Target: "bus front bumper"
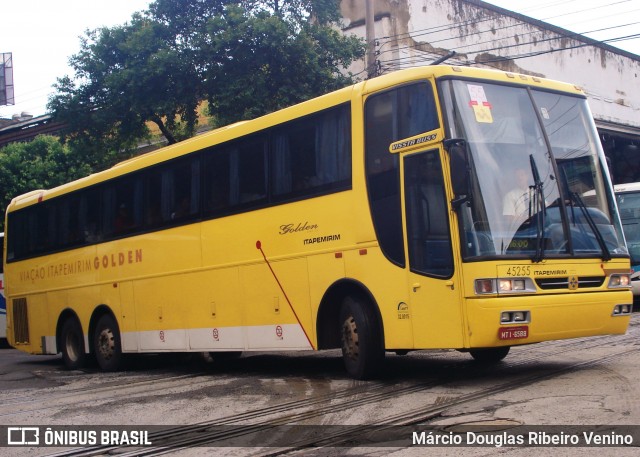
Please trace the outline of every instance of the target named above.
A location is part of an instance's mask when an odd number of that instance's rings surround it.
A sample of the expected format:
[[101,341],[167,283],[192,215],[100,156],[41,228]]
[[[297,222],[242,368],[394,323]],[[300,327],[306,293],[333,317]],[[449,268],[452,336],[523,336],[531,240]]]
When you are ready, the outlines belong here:
[[[633,300],[632,293],[628,290],[616,291],[581,293],[574,293],[567,295],[529,295],[502,297],[474,298],[466,299],[467,314],[468,348],[478,348],[519,345],[554,340],[612,334],[624,334],[629,324]],[[616,305],[629,305],[628,307]]]

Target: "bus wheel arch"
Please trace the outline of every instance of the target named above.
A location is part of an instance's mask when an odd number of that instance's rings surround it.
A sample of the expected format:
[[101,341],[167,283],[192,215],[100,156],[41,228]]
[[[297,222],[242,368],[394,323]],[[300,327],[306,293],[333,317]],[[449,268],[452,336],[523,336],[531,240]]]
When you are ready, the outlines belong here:
[[343,279],[333,284],[326,292],[319,307],[317,323],[318,349],[342,348],[346,369],[351,376],[360,379],[364,379],[374,376],[382,364],[384,357],[384,330],[378,305],[369,290],[360,282],[349,279]]
[[101,370],[107,372],[117,371],[121,368],[122,362],[122,351],[121,336],[117,319],[111,309],[105,305],[100,305],[94,312],[91,319],[89,331],[91,353],[93,354]]
[[57,350],[62,354],[62,358],[65,365],[69,370],[74,370],[82,368],[86,365],[88,358],[84,339],[84,335],[80,321],[76,313],[70,309],[65,309],[60,315],[58,319],[56,333],[56,340]]
[[360,282],[356,280],[345,278],[337,281],[330,286],[325,293],[321,301],[319,306],[316,324],[316,329],[318,337],[318,349],[335,349],[341,347],[341,335],[339,331],[339,325],[340,313],[342,305],[346,297],[351,296],[358,296],[370,306],[377,319],[380,332],[384,335],[381,317],[378,306],[371,292]]

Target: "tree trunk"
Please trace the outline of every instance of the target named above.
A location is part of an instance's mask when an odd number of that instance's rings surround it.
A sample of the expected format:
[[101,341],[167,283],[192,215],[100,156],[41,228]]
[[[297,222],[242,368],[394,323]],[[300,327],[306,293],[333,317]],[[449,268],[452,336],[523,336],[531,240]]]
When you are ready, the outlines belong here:
[[177,143],[177,141],[171,132],[167,128],[161,118],[157,114],[152,114],[150,118],[159,128],[164,137],[167,139],[169,145]]

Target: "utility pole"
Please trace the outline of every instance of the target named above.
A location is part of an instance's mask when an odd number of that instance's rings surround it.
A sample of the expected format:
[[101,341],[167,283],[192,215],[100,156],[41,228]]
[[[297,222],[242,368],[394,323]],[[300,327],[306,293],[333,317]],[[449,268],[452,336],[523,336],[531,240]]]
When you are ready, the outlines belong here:
[[376,76],[376,71],[375,40],[375,27],[374,0],[365,0],[365,14],[366,36],[367,47],[366,64],[368,79]]

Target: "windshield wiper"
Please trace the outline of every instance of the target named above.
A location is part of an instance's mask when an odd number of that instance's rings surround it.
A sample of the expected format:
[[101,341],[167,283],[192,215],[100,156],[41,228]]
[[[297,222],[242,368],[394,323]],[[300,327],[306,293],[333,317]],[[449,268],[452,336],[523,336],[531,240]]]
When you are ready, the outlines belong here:
[[600,230],[598,228],[596,224],[588,210],[584,202],[578,193],[570,192],[571,200],[576,202],[581,210],[585,218],[595,237],[602,252],[602,260],[605,261],[611,260],[612,257]]
[[531,206],[537,212],[536,217],[536,250],[532,261],[536,262],[540,262],[543,260],[544,252],[544,247],[543,245],[545,225],[546,207],[544,197],[543,186],[537,166],[534,159],[533,154],[530,154],[530,163],[531,169],[534,179],[534,188],[533,200],[529,202],[530,207],[529,212],[532,213]]

